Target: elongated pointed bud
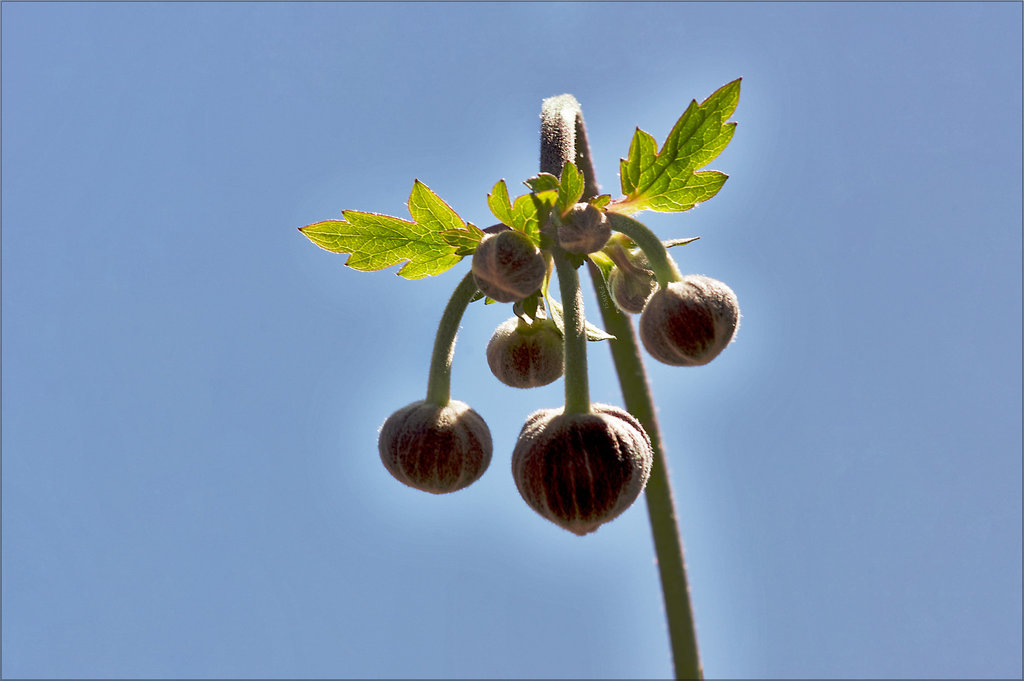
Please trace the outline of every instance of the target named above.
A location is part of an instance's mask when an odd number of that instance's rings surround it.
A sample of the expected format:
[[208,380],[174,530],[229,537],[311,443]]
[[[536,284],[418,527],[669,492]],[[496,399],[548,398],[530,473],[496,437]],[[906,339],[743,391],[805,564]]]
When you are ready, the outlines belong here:
[[452,400],[445,408],[426,401],[414,402],[393,413],[384,423],[379,434],[379,453],[384,466],[399,481],[411,487],[436,494],[453,492],[472,484],[486,471],[492,457],[492,442],[489,430],[483,419],[465,403]]
[[725,283],[700,275],[687,275],[681,281],[673,282],[658,291],[648,301],[639,320],[639,332],[644,347],[652,357],[664,363],[677,366],[697,366],[709,363],[731,342],[739,325],[740,311],[735,293]]
[[624,512],[642,492],[650,475],[653,457],[650,439],[637,419],[621,408],[597,403],[591,405],[591,413],[565,414],[563,408],[538,410],[529,417],[522,429],[513,453],[512,472],[519,492],[528,505],[548,520],[578,535],[588,534]]

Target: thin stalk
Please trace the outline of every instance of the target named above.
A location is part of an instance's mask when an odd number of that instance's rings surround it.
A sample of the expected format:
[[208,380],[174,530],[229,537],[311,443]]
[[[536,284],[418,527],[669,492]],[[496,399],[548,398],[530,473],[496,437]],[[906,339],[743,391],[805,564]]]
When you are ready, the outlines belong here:
[[627,410],[639,420],[650,437],[654,456],[652,470],[645,492],[669,628],[669,636],[677,679],[703,679],[703,674],[698,651],[695,624],[686,573],[684,555],[670,483],[667,461],[643,363],[631,319],[618,310],[610,299],[597,266],[590,262],[589,266],[605,330],[616,337],[609,343]]
[[[675,675],[679,679],[703,679],[681,542],[660,433],[649,388],[631,320],[615,308],[608,295],[597,267],[591,262],[589,266],[606,330],[617,338],[609,343],[622,390],[626,408],[641,422],[652,441],[654,456],[652,472],[645,492],[665,604]],[[577,101],[569,94],[543,100],[541,140],[541,171],[559,176],[565,161],[572,160],[585,176],[584,200],[598,195],[599,190],[586,138],[581,109]]]
[[613,230],[618,231],[632,239],[643,252],[660,285],[663,289],[668,283],[681,280],[683,276],[662,242],[651,230],[641,223],[630,217],[612,212],[608,212],[607,216]]
[[569,260],[567,254],[557,246],[553,249],[554,262],[558,277],[563,309],[565,360],[564,380],[565,392],[565,414],[586,413],[590,412],[590,403],[586,351],[586,342],[583,311],[583,301],[576,269]]
[[454,291],[443,313],[435,338],[428,381],[426,400],[441,407],[447,406],[450,400],[450,375],[456,337],[464,311],[478,290],[474,275],[470,271],[460,282]]

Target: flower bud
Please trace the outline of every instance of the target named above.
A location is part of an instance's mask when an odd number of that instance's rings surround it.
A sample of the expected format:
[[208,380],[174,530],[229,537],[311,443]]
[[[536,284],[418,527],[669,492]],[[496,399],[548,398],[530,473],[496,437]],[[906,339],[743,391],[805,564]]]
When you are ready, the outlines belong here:
[[519,492],[528,505],[548,520],[578,535],[585,535],[618,516],[632,504],[644,489],[650,474],[653,458],[650,439],[637,419],[622,408],[594,403],[590,413],[565,415],[563,408],[539,410],[530,416],[523,427],[513,452],[512,471]]
[[493,374],[504,384],[517,388],[528,388],[546,385],[556,380],[564,373],[564,349],[562,336],[551,319],[539,319],[528,325],[515,316],[504,322],[497,328],[488,344],[486,352],[488,364]]
[[738,326],[740,313],[737,299],[733,291],[725,283],[700,275],[687,275],[681,281],[673,282],[653,295],[645,306],[639,322],[639,330],[642,343],[651,356],[664,363],[677,366],[696,366],[706,364],[716,357],[732,340]]
[[513,302],[524,299],[540,287],[546,273],[547,265],[540,251],[526,234],[511,229],[484,237],[473,254],[472,269],[478,288],[487,296],[498,302]]
[[588,203],[576,203],[569,211],[567,215],[563,217],[558,229],[558,238],[560,246],[565,250],[571,253],[584,255],[596,252],[604,248],[611,235],[611,227],[606,215],[603,211]]
[[610,271],[607,281],[608,290],[615,305],[624,312],[634,314],[641,313],[647,301],[657,288],[657,281],[654,274],[647,267],[647,258],[640,252],[635,255],[623,256],[624,260],[621,267],[618,263]]
[[411,487],[436,494],[453,492],[468,486],[482,476],[490,462],[492,454],[492,442],[489,430],[483,419],[465,403],[452,400],[445,408],[426,401],[417,401],[395,412],[384,422],[379,435],[379,453],[384,466],[399,481]]

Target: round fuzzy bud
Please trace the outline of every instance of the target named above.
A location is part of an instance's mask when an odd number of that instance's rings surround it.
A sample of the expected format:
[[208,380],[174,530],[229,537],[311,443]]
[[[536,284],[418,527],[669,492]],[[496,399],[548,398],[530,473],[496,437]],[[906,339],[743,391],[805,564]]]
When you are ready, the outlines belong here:
[[393,413],[382,425],[379,436],[379,453],[384,466],[399,481],[411,487],[436,494],[453,492],[468,486],[482,476],[490,462],[492,454],[492,439],[486,423],[476,412],[463,402],[452,400],[445,408],[425,401],[417,401]]
[[477,247],[472,259],[472,271],[479,289],[487,296],[496,301],[506,303],[524,299],[540,287],[546,273],[546,263],[540,251],[526,235],[518,231],[506,230],[484,238]]
[[634,314],[641,313],[647,301],[657,288],[657,281],[654,274],[647,267],[646,257],[641,253],[634,256],[627,256],[626,267],[614,266],[609,273],[607,281],[608,289],[613,301],[618,308],[624,312]]
[[562,336],[551,319],[539,319],[530,324],[524,323],[517,317],[512,317],[501,324],[495,331],[487,346],[486,355],[491,372],[504,384],[517,388],[529,388],[547,385],[562,376],[564,369],[564,349]]
[[591,405],[591,413],[565,415],[563,408],[539,410],[528,418],[520,433],[512,458],[512,473],[521,496],[538,513],[561,527],[581,536],[594,531],[626,510],[642,492],[650,475],[653,457],[650,439],[637,419],[621,408],[596,403]]
[[673,282],[653,295],[645,306],[639,322],[639,332],[643,345],[651,356],[664,363],[677,366],[696,366],[706,364],[716,357],[732,340],[738,327],[740,312],[737,299],[733,291],[725,283],[700,275],[687,275],[681,281]]
[[596,252],[604,248],[611,235],[611,227],[606,215],[603,211],[588,203],[576,203],[570,210],[567,215],[562,218],[562,222],[558,228],[558,238],[560,246],[565,250],[572,253],[584,255]]

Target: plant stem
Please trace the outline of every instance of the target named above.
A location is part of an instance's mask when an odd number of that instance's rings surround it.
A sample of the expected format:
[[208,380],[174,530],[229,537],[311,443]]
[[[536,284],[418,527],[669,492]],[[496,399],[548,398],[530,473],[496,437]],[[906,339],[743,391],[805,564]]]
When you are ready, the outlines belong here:
[[559,247],[555,245],[553,256],[558,278],[563,310],[565,361],[564,381],[565,391],[565,414],[586,413],[590,412],[590,403],[586,353],[586,342],[583,311],[583,301],[576,269],[569,260],[567,254]]
[[683,276],[662,242],[651,230],[641,223],[630,217],[609,211],[607,215],[613,230],[618,231],[632,239],[643,252],[662,289],[670,282],[681,280]]
[[[652,441],[654,457],[652,471],[645,493],[664,598],[676,679],[703,679],[681,542],[659,429],[642,361],[631,320],[614,306],[608,295],[597,267],[590,261],[589,267],[606,330],[617,338],[609,342],[626,407],[641,422]],[[599,190],[586,138],[581,109],[577,101],[569,94],[544,100],[542,105],[541,170],[559,176],[564,162],[571,159],[586,177],[583,201],[598,195]]]
[[602,276],[592,261],[589,266],[603,320],[604,329],[615,337],[609,344],[623,394],[626,409],[639,420],[651,439],[654,458],[652,469],[645,493],[663,592],[676,679],[703,679],[682,545],[670,483],[666,457],[662,446],[660,430],[631,319],[616,308],[601,283]]
[[426,400],[441,407],[447,406],[450,400],[450,375],[456,337],[463,313],[478,289],[474,276],[470,271],[460,282],[454,291],[443,313],[435,338],[428,381]]

